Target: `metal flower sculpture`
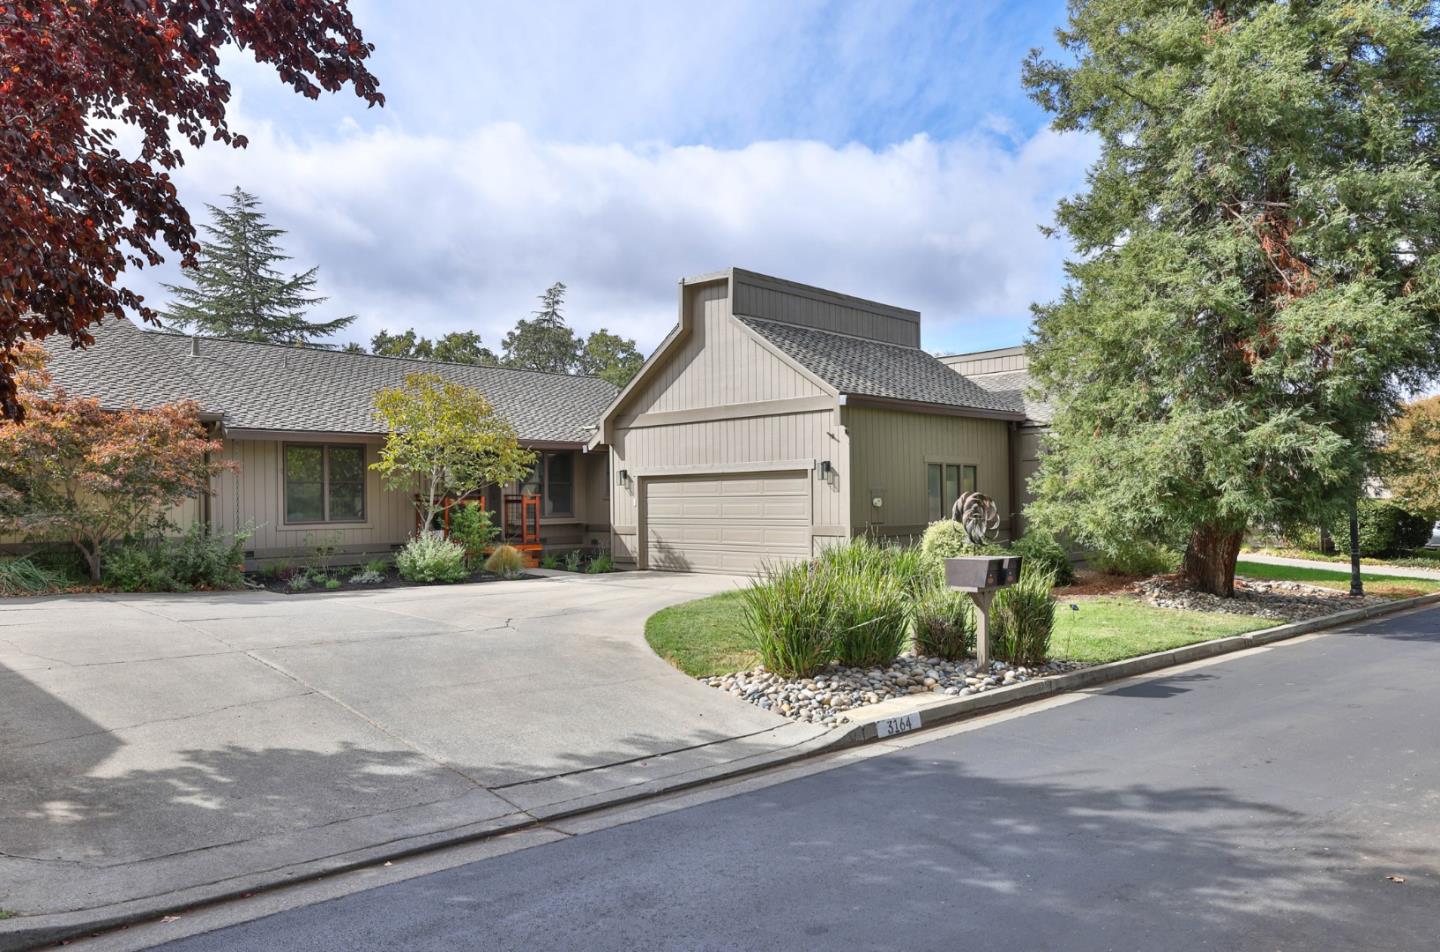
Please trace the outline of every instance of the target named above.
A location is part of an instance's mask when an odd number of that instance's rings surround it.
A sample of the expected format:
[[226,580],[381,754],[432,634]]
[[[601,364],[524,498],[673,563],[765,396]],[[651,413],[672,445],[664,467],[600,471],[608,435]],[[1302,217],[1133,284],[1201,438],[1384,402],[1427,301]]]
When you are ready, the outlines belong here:
[[961,523],[970,541],[977,546],[983,545],[988,541],[994,539],[998,533],[1000,518],[997,506],[991,498],[980,492],[968,492],[961,495],[955,502],[952,512],[953,518]]

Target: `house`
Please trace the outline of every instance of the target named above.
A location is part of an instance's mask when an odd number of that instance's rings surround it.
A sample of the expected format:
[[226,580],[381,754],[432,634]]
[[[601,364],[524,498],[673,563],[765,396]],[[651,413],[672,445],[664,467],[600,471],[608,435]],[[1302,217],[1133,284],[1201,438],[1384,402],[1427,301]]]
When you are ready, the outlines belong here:
[[541,458],[529,479],[486,492],[486,509],[500,513],[508,537],[538,550],[607,545],[621,567],[748,574],[767,562],[808,558],[827,545],[859,535],[910,541],[948,513],[959,493],[976,489],[994,498],[1002,515],[1001,538],[1021,533],[1026,481],[1035,468],[1048,409],[1027,395],[1026,357],[1021,347],[936,357],[921,349],[920,313],[738,269],[682,280],[677,324],[623,391],[598,378],[404,359],[148,331],[118,319],[95,329],[96,345],[85,352],[54,346],[50,368],[58,384],[116,409],[192,399],[238,469],[220,476],[210,496],[181,507],[172,517],[181,527],[199,521],[223,532],[254,526],[246,557],[254,562],[306,555],[318,541],[335,541],[351,559],[398,549],[418,526],[412,492],[386,489],[371,469],[385,436],[370,403],[376,390],[400,385],[411,371],[434,373],[479,390]]
[[540,454],[536,468],[522,484],[491,488],[483,499],[487,509],[505,516],[507,536],[540,549],[607,545],[610,484],[605,449],[586,450],[595,420],[617,392],[611,383],[592,377],[354,354],[340,351],[143,331],[125,320],[111,320],[92,330],[97,343],[89,350],[69,350],[63,340],[50,348],[52,377],[72,393],[98,398],[105,408],[150,407],[184,398],[198,402],[203,420],[225,444],[224,457],[240,465],[217,480],[211,496],[182,507],[171,518],[183,528],[198,519],[225,533],[253,526],[245,555],[251,563],[306,555],[318,541],[335,542],[350,561],[399,548],[418,527],[412,492],[386,488],[371,468],[384,441],[384,429],[371,410],[375,391],[401,385],[410,372],[432,373],[479,390],[516,430],[522,445]]
[[1016,427],[1011,449],[1011,460],[1015,497],[1015,531],[1018,535],[1024,531],[1023,512],[1034,496],[1028,488],[1030,479],[1038,469],[1045,434],[1052,416],[1052,407],[1032,394],[1027,351],[1023,346],[1012,347],[940,356],[940,361],[978,385],[1009,401],[1024,413],[1026,419]]
[[1002,535],[1018,532],[1023,469],[1035,451],[1030,441],[1043,408],[1026,406],[1022,365],[955,354],[950,365],[921,349],[920,313],[737,269],[682,280],[678,323],[631,381],[604,410],[588,449],[608,452],[615,486],[610,498],[611,545],[618,564],[639,568],[747,573],[768,562],[807,558],[826,546],[857,535],[910,540],[946,514],[961,491],[980,490],[993,498],[1004,517]]

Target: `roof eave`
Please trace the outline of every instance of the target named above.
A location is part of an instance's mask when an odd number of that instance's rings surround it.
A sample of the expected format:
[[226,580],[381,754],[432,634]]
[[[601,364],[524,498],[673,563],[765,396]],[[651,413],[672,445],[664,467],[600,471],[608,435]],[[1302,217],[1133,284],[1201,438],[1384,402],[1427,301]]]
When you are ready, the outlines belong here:
[[947,404],[942,404],[862,394],[844,393],[840,399],[842,405],[870,407],[928,414],[958,416],[1020,423],[1028,418],[1020,412]]

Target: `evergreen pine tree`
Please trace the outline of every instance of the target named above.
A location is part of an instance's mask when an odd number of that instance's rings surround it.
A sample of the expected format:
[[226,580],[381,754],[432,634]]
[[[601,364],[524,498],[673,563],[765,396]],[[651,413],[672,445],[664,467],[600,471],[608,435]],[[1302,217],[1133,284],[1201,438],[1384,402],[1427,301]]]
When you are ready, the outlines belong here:
[[533,320],[518,320],[515,329],[506,335],[503,342],[505,366],[562,373],[572,372],[580,359],[581,342],[566,324],[561,311],[566,287],[562,282],[557,282],[540,296],[542,308],[533,313]]
[[201,242],[198,267],[183,271],[191,286],[164,285],[175,297],[161,316],[176,328],[241,340],[303,344],[334,334],[355,321],[354,315],[317,323],[305,320],[309,310],[327,299],[313,294],[318,268],[286,276],[275,267],[291,258],[280,249],[278,241],[285,231],[268,225],[257,198],[238,187],[230,193],[228,208],[208,206],[213,222],[203,226],[211,240]]

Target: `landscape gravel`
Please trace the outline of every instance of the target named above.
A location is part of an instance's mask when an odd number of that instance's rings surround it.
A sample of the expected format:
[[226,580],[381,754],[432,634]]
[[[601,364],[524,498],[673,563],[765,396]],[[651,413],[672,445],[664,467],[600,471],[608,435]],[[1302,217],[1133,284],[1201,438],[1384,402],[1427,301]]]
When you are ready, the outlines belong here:
[[1149,604],[1166,608],[1258,616],[1280,622],[1305,620],[1350,609],[1382,604],[1391,600],[1381,596],[1350,597],[1345,591],[1290,581],[1237,579],[1234,598],[1224,598],[1190,589],[1173,576],[1157,576],[1135,583],[1131,590]]
[[701,682],[765,709],[798,721],[836,725],[850,722],[847,712],[892,698],[931,694],[966,696],[1087,667],[1085,663],[1053,661],[1029,668],[993,661],[988,671],[981,671],[973,661],[954,662],[905,654],[886,667],[853,668],[834,663],[811,677],[788,679],[760,667],[733,674],[700,678]]

